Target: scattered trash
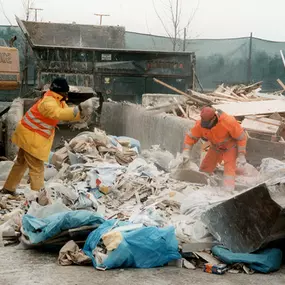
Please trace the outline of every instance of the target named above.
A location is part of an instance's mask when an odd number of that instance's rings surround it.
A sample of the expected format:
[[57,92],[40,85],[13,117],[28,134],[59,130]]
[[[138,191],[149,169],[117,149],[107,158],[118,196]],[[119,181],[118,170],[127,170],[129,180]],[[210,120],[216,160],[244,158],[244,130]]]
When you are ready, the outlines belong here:
[[[273,220],[279,218],[280,206],[270,208],[271,212],[264,212],[267,195],[274,206],[274,199],[285,192],[281,183],[285,166],[283,162],[269,158],[263,160],[260,171],[248,164],[238,171],[237,181],[244,185],[258,185],[251,190],[231,193],[217,186],[222,174],[218,172],[210,177],[200,172],[197,165],[193,164],[181,174],[182,155],[175,156],[155,145],[150,150],[142,150],[139,142],[133,138],[108,136],[98,128],[93,131],[80,133],[62,148],[50,155],[50,164],[45,164],[45,194],[49,205],[39,206],[38,193],[30,191],[26,181],[17,191],[21,194],[16,198],[9,195],[0,195],[0,245],[5,246],[20,240],[23,248],[52,247],[59,250],[58,263],[65,266],[73,264],[82,265],[93,263],[94,267],[100,270],[131,267],[150,268],[172,263],[181,268],[194,270],[199,268],[209,273],[218,274],[244,272],[251,275],[253,271],[270,272],[277,269],[277,265],[260,264],[258,269],[251,266],[249,262],[240,260],[230,263],[210,249],[218,243],[241,250],[256,250],[263,246],[266,238],[271,234],[269,226],[261,228],[259,221],[273,227]],[[251,207],[257,207],[260,211],[254,227],[259,234],[259,238],[254,234],[254,244],[243,240],[243,231],[240,227],[245,225],[237,221],[251,209],[242,209],[236,214],[231,210],[239,207],[230,205],[243,197],[250,202]],[[4,168],[3,173],[9,172],[7,162],[0,162]],[[228,217],[235,222],[236,229],[227,222]],[[225,232],[225,223],[232,228]],[[247,193],[251,193],[252,198],[246,197]],[[266,180],[266,184],[259,184]]]
[[215,265],[208,263],[207,262],[204,266],[204,272],[206,272],[211,274],[224,275],[227,270],[227,265],[225,264],[221,264]]
[[73,240],[71,240],[63,246],[59,253],[58,262],[60,265],[64,266],[73,265],[71,264],[82,265],[91,264],[92,262],[91,258],[90,258],[84,254],[84,253],[79,247]]

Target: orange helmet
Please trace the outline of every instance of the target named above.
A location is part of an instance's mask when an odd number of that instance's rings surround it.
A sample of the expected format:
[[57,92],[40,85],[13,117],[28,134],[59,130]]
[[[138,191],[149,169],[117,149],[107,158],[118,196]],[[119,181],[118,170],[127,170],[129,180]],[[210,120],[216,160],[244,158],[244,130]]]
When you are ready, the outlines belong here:
[[200,113],[201,119],[202,121],[206,121],[206,122],[210,121],[215,117],[216,111],[214,108],[210,107],[204,107],[201,111],[201,115]]

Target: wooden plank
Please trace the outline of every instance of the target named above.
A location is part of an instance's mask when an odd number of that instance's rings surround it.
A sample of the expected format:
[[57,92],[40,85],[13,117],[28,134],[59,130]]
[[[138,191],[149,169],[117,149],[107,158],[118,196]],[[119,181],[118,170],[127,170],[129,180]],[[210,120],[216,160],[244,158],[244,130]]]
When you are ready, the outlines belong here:
[[285,89],[285,86],[283,82],[279,79],[277,79],[277,81],[279,84],[283,89],[282,93]]
[[184,117],[189,119],[189,118],[185,111],[182,107],[178,102],[176,98],[173,98],[173,99],[177,104],[180,110],[184,116]]
[[240,98],[238,96],[234,96],[219,92],[215,91],[216,92],[210,94],[214,94],[212,95],[222,98],[230,99],[236,101],[238,101]]
[[166,87],[175,92],[179,94],[183,95],[188,98],[188,99],[192,101],[200,104],[205,104],[199,100],[195,98],[194,98],[188,94],[170,85],[169,85],[162,81],[155,78],[153,78],[154,81],[159,84]]
[[264,133],[274,135],[278,132],[281,125],[281,122],[265,118],[256,119],[256,120],[249,118],[245,118],[242,123],[242,127],[246,130],[249,131],[253,131],[259,133]]
[[221,110],[230,115],[235,116],[245,116],[263,114],[281,113],[285,113],[285,100],[270,100],[266,101],[262,101],[242,102],[223,104],[212,105],[216,109],[217,109]]
[[285,60],[284,55],[282,50],[280,50],[280,53],[284,67],[285,67]]

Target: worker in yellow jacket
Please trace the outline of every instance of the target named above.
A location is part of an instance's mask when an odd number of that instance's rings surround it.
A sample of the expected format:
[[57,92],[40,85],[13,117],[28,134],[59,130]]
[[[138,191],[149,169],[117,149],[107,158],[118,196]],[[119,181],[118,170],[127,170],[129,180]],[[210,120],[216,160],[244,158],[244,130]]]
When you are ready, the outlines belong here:
[[68,107],[66,103],[69,90],[69,86],[67,82],[64,78],[56,78],[52,83],[50,88],[40,100],[28,110],[19,123],[12,137],[12,142],[19,147],[17,158],[4,186],[0,193],[7,194],[16,195],[16,189],[27,169],[29,169],[30,184],[31,190],[38,191],[44,188],[44,162],[48,160],[55,134],[55,129],[59,121],[78,121],[86,112],[90,112],[90,104],[85,104],[86,101],[75,107]]

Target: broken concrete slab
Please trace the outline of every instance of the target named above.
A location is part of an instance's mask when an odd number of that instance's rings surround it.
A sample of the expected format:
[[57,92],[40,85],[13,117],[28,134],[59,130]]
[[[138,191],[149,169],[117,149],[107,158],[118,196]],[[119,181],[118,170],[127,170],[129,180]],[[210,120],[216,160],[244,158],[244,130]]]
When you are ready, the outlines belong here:
[[256,167],[260,166],[261,163],[263,158],[271,157],[279,160],[283,160],[285,157],[285,143],[279,142],[273,142],[257,138],[255,138],[249,137],[247,143],[247,152],[246,157],[248,162],[252,165]]
[[207,226],[209,231],[216,239],[233,252],[242,253],[249,253],[257,250],[266,244],[266,243],[274,233],[275,229],[274,228],[281,215],[282,207],[271,198],[267,187],[265,184],[261,184],[242,193],[210,209],[202,216],[202,220]]

